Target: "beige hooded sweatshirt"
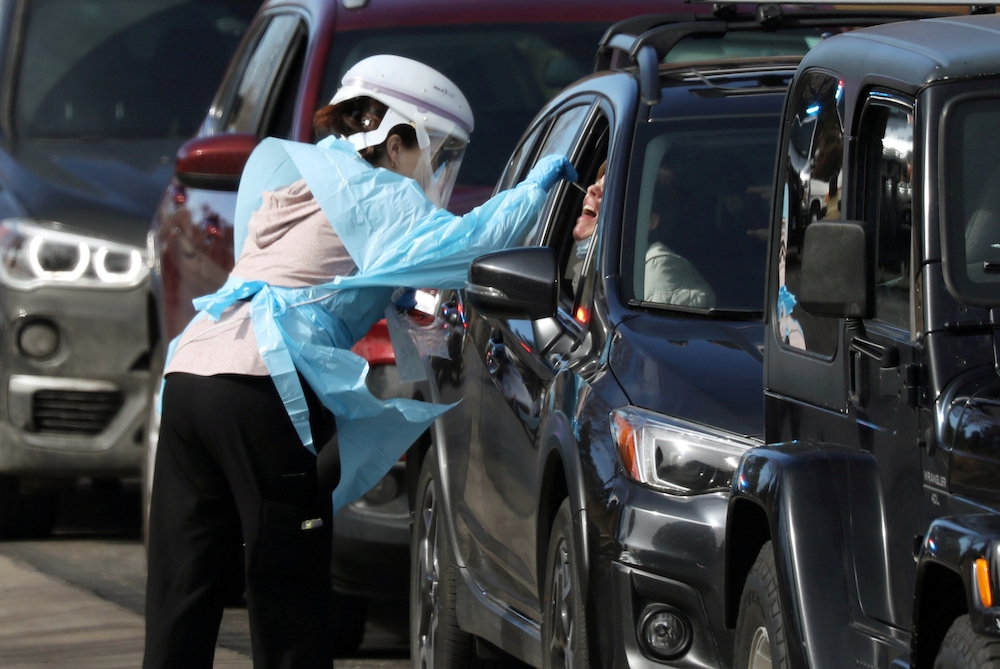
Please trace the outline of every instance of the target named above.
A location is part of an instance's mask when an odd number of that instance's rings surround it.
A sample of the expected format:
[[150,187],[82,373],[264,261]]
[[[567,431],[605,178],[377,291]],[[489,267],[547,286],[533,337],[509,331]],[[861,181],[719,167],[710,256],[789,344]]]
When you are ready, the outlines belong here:
[[[284,188],[262,193],[262,203],[249,220],[247,241],[230,275],[249,280],[262,280],[273,286],[300,287],[327,283],[337,276],[350,276],[358,269],[303,179]],[[259,352],[250,315],[249,302],[238,302],[223,313],[218,322],[205,318],[187,327],[164,374],[180,372],[204,376],[231,374],[265,376],[269,374]]]

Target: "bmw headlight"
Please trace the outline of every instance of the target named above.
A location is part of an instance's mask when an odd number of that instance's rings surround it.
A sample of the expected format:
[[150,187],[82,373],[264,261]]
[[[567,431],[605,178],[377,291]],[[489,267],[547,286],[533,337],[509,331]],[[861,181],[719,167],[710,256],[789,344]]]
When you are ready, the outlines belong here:
[[622,465],[629,478],[657,489],[677,494],[694,494],[728,490],[734,473],[742,455],[747,449],[762,444],[757,440],[633,407],[627,407],[610,412],[611,429]]
[[141,249],[75,233],[27,220],[8,218],[0,222],[0,281],[17,288],[28,289],[48,285],[71,285],[76,287],[119,288],[131,287],[143,280],[149,272]]

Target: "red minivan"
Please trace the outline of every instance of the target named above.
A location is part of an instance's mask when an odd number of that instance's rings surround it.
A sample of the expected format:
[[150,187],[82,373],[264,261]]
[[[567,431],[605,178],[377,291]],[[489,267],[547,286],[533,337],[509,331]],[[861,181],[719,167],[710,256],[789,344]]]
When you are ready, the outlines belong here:
[[[221,287],[233,263],[233,218],[239,174],[250,152],[265,135],[314,142],[311,115],[331,98],[344,72],[359,59],[376,53],[393,53],[423,61],[451,78],[468,97],[475,115],[475,127],[449,208],[462,214],[489,197],[523,131],[542,106],[565,86],[591,72],[597,43],[610,24],[633,15],[686,9],[680,1],[650,0],[273,0],[263,4],[232,62],[197,136],[178,151],[175,176],[158,207],[149,236],[160,329],[164,343],[180,333],[194,314],[192,299]],[[343,612],[336,633],[339,654],[349,654],[360,645],[364,630],[366,597],[408,594],[409,515],[402,462],[366,495],[345,509],[336,518],[332,578]],[[384,324],[380,324],[354,348],[373,365],[368,381],[376,395],[409,395],[412,391],[399,381]]]

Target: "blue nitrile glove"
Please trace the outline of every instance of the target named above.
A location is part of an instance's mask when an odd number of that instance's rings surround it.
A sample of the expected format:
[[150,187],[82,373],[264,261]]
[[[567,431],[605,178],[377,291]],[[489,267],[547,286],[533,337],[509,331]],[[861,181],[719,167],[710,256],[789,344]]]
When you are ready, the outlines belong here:
[[548,191],[560,180],[565,179],[574,182],[579,178],[574,167],[567,157],[563,155],[549,155],[540,159],[524,179],[525,183],[537,183],[543,190]]
[[400,287],[395,290],[392,295],[392,301],[400,312],[406,312],[414,308],[417,304],[416,297],[416,292],[414,288]]

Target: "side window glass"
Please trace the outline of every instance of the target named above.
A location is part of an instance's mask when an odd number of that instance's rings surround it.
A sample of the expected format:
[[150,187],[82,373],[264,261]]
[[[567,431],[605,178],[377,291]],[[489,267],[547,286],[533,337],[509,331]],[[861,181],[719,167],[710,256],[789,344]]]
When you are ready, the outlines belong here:
[[788,346],[831,358],[837,350],[839,329],[837,319],[812,316],[799,307],[796,297],[799,287],[802,245],[806,228],[816,220],[841,220],[840,199],[843,152],[843,108],[842,85],[838,78],[827,73],[811,72],[800,79],[792,98],[793,119],[780,176],[783,181],[782,223],[776,267],[779,290],[776,303],[769,306],[777,312],[772,320],[779,340]]
[[912,194],[913,134],[912,115],[901,109],[877,106],[869,111],[872,123],[869,161],[866,172],[869,180],[865,190],[873,195],[867,208],[871,215],[865,216],[876,225],[876,307],[875,319],[909,331],[911,327],[910,304],[910,271],[912,216],[911,211]]
[[256,132],[261,128],[268,105],[268,92],[272,90],[275,82],[283,73],[281,67],[290,44],[294,40],[300,21],[297,15],[285,14],[275,16],[266,27],[244,68],[238,86],[229,103],[223,126],[223,132]]
[[568,155],[577,138],[589,107],[584,105],[580,105],[569,109],[559,115],[552,125],[538,153],[538,158],[554,154]]
[[590,115],[578,149],[574,151],[575,164],[579,174],[579,188],[567,184],[555,190],[556,194],[551,209],[550,223],[545,236],[545,244],[553,249],[559,262],[562,296],[566,306],[573,308],[574,317],[581,302],[590,302],[582,293],[587,283],[586,277],[595,263],[601,235],[602,207],[609,139],[609,121],[603,113]]
[[302,30],[299,35],[294,38],[293,52],[285,61],[287,65],[281,75],[280,83],[273,88],[266,106],[266,111],[263,116],[263,136],[267,136],[283,138],[292,138],[292,129],[295,117],[295,111],[307,43],[305,34]]
[[497,188],[497,192],[506,190],[517,184],[525,176],[527,163],[535,155],[533,150],[537,145],[539,138],[548,127],[548,123],[542,123],[523,141],[512,156]]
[[[553,154],[570,156],[573,148],[584,124],[589,107],[585,105],[579,105],[560,112],[551,125],[532,161],[533,166],[540,158]],[[547,213],[552,214],[558,209],[557,200],[562,189],[557,187],[552,189],[540,216],[540,221],[551,220],[552,216],[546,216]],[[524,245],[545,244],[549,233],[542,225],[537,224],[525,238]]]

